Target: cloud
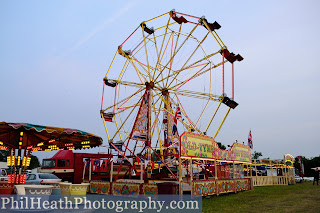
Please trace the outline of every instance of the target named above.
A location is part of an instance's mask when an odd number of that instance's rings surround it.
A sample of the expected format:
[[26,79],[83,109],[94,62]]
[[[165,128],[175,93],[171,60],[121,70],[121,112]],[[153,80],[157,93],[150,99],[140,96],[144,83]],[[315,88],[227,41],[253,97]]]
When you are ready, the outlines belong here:
[[78,41],[74,46],[60,55],[61,58],[64,57],[69,54],[76,50],[83,45],[98,33],[103,30],[106,26],[107,25],[112,23],[117,20],[117,19],[123,15],[135,5],[138,1],[139,0],[133,0],[131,1],[130,1],[125,5],[114,13],[113,16],[108,18],[102,23],[96,27],[90,32],[85,36]]

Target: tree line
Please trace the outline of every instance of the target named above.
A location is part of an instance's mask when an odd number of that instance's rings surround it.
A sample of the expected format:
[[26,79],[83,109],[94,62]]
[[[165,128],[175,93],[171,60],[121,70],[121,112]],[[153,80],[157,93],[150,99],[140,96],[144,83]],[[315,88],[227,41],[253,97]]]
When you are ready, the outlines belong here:
[[[311,168],[320,167],[320,156],[316,157],[307,158],[303,156],[302,157],[302,162],[304,165],[305,178],[306,177],[312,177],[314,174],[314,170]],[[299,171],[300,167],[299,160],[296,156],[294,163],[294,166],[297,171]]]

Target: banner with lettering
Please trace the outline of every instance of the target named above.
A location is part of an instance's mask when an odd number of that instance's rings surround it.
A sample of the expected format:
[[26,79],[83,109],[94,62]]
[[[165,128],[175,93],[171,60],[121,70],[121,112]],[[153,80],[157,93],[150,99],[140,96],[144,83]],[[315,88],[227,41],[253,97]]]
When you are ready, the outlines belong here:
[[218,145],[214,140],[214,138],[207,136],[188,132],[184,132],[179,139],[181,140],[180,147],[180,156],[186,157],[209,158],[219,160],[247,162],[251,162],[251,151],[249,146],[243,144],[235,143],[232,146],[230,150],[224,150],[220,149]]

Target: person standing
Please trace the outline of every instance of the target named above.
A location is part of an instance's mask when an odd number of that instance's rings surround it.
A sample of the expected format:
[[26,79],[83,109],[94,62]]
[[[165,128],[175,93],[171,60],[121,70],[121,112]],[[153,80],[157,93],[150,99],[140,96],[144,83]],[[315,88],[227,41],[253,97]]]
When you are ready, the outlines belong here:
[[318,186],[319,183],[319,172],[317,167],[315,170],[313,184],[314,186],[315,180]]

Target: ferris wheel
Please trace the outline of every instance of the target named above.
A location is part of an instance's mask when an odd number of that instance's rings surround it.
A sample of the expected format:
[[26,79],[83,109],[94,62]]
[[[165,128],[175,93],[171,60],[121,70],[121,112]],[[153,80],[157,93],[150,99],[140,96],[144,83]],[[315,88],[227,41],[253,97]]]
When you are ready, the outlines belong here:
[[[141,23],[119,46],[104,78],[104,83],[101,110],[101,116],[103,120],[109,142],[111,148],[115,149],[122,155],[122,159],[129,155],[150,160],[152,152],[157,153],[158,157],[164,159],[170,156],[175,156],[179,151],[179,136],[183,132],[193,132],[200,135],[209,135],[215,138],[219,132],[231,108],[235,108],[238,104],[234,101],[233,74],[233,62],[243,60],[240,54],[235,54],[229,51],[216,32],[221,26],[216,22],[210,22],[204,17],[197,17],[173,11],[167,13]],[[232,67],[230,71],[225,70],[225,63],[230,63]],[[230,98],[226,94],[226,88],[232,91]],[[218,116],[221,109],[224,116]]]

